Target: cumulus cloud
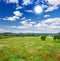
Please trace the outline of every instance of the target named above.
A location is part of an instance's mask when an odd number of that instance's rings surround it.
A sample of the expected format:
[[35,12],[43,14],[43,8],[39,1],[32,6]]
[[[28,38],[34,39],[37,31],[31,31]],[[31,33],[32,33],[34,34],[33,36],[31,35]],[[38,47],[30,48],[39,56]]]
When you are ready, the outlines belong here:
[[32,25],[33,24],[29,23],[25,20],[26,21],[21,21],[21,24],[27,28],[32,27]]
[[17,19],[20,19],[18,18],[22,16],[22,12],[21,14],[20,11],[15,11],[13,12],[14,16],[5,18],[3,18],[3,20],[7,20],[14,21]]
[[44,18],[50,17],[50,15],[44,15]]
[[27,5],[33,3],[29,0],[23,0],[23,4],[21,5]]
[[45,12],[49,12],[57,9],[59,8],[56,6],[51,6],[50,8],[49,6]]
[[16,17],[21,16],[22,16],[22,12],[21,14],[20,11],[15,11],[12,13],[16,15],[14,16],[18,16]]
[[43,28],[48,29],[60,29],[60,24],[59,26],[60,22],[60,18],[49,18],[49,19],[41,21],[41,22],[35,25],[35,26],[39,28],[42,28],[45,29]]
[[60,0],[48,0],[49,4],[56,5],[56,6],[60,4]]
[[11,17],[3,18],[3,20],[15,21],[17,19],[19,19],[19,17],[13,16]]
[[27,28],[29,28],[33,27],[34,24],[35,26],[36,22],[31,21],[31,19],[26,19],[20,22],[20,23]]
[[[34,22],[30,21],[30,22],[26,20],[19,22],[22,24],[19,26],[12,26],[9,28],[14,28],[23,30],[21,31],[16,30],[18,31],[16,32],[21,32],[25,33],[29,31],[30,33],[30,31],[33,32],[38,32],[36,33],[41,32],[44,30],[45,33],[50,32],[56,32],[54,33],[59,32],[60,28],[60,18],[50,18],[48,19],[47,19],[37,23],[38,22]],[[26,30],[26,31],[25,32],[25,30]]]
[[37,28],[43,29],[47,28],[48,25],[44,23],[39,23],[34,26]]
[[22,24],[19,26],[9,26],[9,28],[13,28],[22,29],[28,29],[34,27],[32,26],[36,24],[37,23],[32,21],[26,20],[24,20],[20,22]]
[[29,22],[25,20],[26,21],[21,21],[21,24],[28,27],[32,27],[33,24],[35,24],[35,22]]
[[20,1],[18,0],[6,0],[7,3],[18,3]]
[[42,21],[42,23],[60,23],[60,18],[49,18],[49,19]]
[[[58,5],[60,5],[60,0],[44,0],[46,1],[42,0],[41,1],[39,0],[38,0],[34,3],[38,4],[40,2],[42,2],[42,6],[43,8],[47,8],[48,9],[44,12],[52,11],[56,9],[58,9]],[[33,3],[33,0],[32,1],[30,0],[21,0],[23,1],[22,5],[26,5],[31,4]],[[7,3],[17,3],[15,4],[19,5],[18,2],[19,4],[19,0],[6,0]],[[24,8],[20,6],[19,6],[15,8],[17,9],[16,10]],[[50,4],[50,6],[46,5],[44,5],[45,1],[47,4]],[[27,12],[31,12],[33,11],[29,11]]]
[[[60,0],[47,0],[48,2],[47,3],[50,4],[50,5],[45,12],[52,11],[58,9],[58,5],[60,5]],[[46,1],[46,0],[45,0]]]
[[26,20],[19,22],[22,24],[19,26],[12,26],[12,28],[16,28],[25,29],[33,29],[31,28],[36,29],[46,29],[44,30],[49,29],[49,30],[53,29],[51,30],[56,29],[60,29],[60,18],[51,18],[47,19],[37,23],[35,22],[30,21],[30,22]]
[[36,24],[36,22],[31,21],[30,24]]

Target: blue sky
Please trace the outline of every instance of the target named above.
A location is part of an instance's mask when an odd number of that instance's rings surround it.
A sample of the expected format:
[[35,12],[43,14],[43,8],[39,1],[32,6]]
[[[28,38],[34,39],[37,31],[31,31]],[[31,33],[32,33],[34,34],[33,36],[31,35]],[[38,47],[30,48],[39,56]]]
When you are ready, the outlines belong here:
[[[60,0],[0,0],[0,33],[6,32],[21,33],[56,33],[60,32]],[[36,13],[34,9],[36,6],[40,6],[42,10],[39,14]]]

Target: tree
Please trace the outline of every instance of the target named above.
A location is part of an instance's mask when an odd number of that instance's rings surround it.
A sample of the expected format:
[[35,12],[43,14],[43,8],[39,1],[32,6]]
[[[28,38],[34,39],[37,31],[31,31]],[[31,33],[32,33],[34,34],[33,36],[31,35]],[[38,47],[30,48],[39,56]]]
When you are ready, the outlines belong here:
[[53,39],[56,40],[60,40],[60,34],[59,32],[56,36],[55,34]]
[[41,40],[45,40],[46,39],[46,35],[42,35],[41,38]]

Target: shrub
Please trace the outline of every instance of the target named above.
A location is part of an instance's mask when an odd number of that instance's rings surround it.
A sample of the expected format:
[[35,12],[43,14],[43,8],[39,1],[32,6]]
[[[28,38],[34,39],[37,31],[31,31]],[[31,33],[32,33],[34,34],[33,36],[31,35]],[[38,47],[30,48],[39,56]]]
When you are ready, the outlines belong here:
[[58,35],[54,35],[54,40],[59,40],[60,38],[60,33],[56,34]]
[[3,39],[3,36],[0,36],[0,39]]
[[42,35],[41,38],[41,40],[45,40],[46,39],[46,35]]

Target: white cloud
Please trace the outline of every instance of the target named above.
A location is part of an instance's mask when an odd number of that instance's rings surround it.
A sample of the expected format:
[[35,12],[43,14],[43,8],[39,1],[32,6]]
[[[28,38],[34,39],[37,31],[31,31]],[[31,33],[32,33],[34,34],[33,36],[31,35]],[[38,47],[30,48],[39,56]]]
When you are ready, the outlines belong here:
[[50,8],[49,6],[45,12],[53,11],[54,10],[58,9],[58,7],[56,6],[51,6]]
[[23,0],[23,4],[21,5],[27,5],[33,3],[29,0]]
[[18,29],[25,29],[27,27],[23,26],[9,26],[7,27],[12,28],[15,29],[13,28]]
[[27,18],[24,17],[22,18],[21,19],[21,20],[25,20]]
[[18,16],[16,17],[21,16],[22,16],[22,12],[21,14],[20,11],[15,11],[12,13],[16,15],[14,16]]
[[22,29],[32,28],[34,24],[35,26],[36,22],[25,20],[24,20],[20,22],[22,24],[19,26],[9,26],[9,28],[11,28]]
[[[20,26],[12,26],[10,28],[15,28],[17,31],[16,32],[19,33],[22,32],[22,33],[27,33],[27,32],[36,32],[37,34],[38,32],[45,32],[45,33],[49,33],[50,32],[51,33],[51,32],[54,32],[54,33],[59,32],[60,29],[60,18],[50,18],[37,23],[37,22],[27,21],[27,20],[25,20],[20,22],[21,24]],[[15,30],[14,30],[15,33]],[[20,30],[20,29],[22,29]],[[18,29],[19,29],[19,30]],[[22,30],[22,31],[21,31]]]
[[[47,0],[48,2],[47,3],[50,4],[50,6],[48,6],[47,10],[45,12],[49,12],[49,11],[52,11],[58,9],[58,5],[60,5],[60,0]],[[45,0],[46,1],[46,0]]]
[[34,22],[29,22],[26,20],[19,22],[22,24],[19,26],[9,26],[9,28],[13,28],[20,29],[25,29],[30,28],[36,23]]
[[33,10],[26,10],[26,12],[30,12],[29,13],[33,12]]
[[29,23],[25,20],[26,21],[21,21],[21,24],[27,28],[32,27],[32,25],[33,24]]
[[16,8],[16,10],[24,8],[23,7],[18,5]]
[[12,28],[16,28],[19,29],[17,28],[22,29],[34,29],[32,30],[36,29],[38,30],[38,29],[42,30],[40,29],[44,30],[42,29],[46,30],[49,29],[47,30],[60,29],[60,18],[50,18],[48,19],[47,19],[37,23],[35,22],[25,20],[20,22],[22,24],[19,26],[12,26]]
[[35,22],[31,22],[29,23],[35,25],[37,23]]
[[41,8],[42,7],[43,8],[47,8],[49,6],[42,4]]
[[37,23],[35,26],[36,28],[41,29],[46,29],[48,25],[49,24],[41,23]]
[[55,5],[59,5],[60,4],[60,0],[48,0],[49,4]]
[[6,0],[7,3],[18,3],[20,1],[18,0]]
[[59,26],[54,25],[49,27],[51,30],[51,28],[54,29],[60,29],[60,26]]
[[44,15],[44,18],[50,17],[50,15]]
[[3,33],[5,31],[2,29],[0,29],[0,33]]
[[15,11],[13,12],[14,16],[5,18],[3,18],[3,20],[7,20],[14,21],[17,19],[20,19],[18,18],[22,16],[22,12],[21,14],[20,11]]
[[27,21],[31,21],[31,19],[27,19]]
[[27,28],[31,27],[36,24],[36,22],[30,21],[28,20],[30,19],[22,21],[20,23]]
[[19,17],[13,16],[11,17],[3,18],[3,20],[15,21],[17,19],[19,19]]
[[49,19],[41,21],[41,22],[35,25],[35,27],[46,29],[50,29],[48,30],[53,29],[60,29],[60,18],[49,18]]
[[0,33],[8,32],[10,31],[6,30],[0,28]]
[[18,26],[15,28],[20,29],[25,29],[27,27],[23,26]]
[[18,26],[7,26],[10,28],[16,28]]
[[60,23],[60,18],[49,18],[49,19],[42,21],[42,23]]
[[25,21],[26,20],[27,21],[31,21],[31,19],[26,19],[26,17],[23,17],[20,19]]

